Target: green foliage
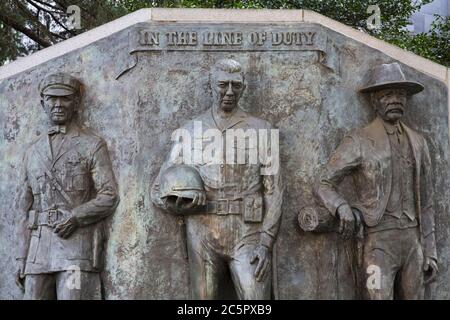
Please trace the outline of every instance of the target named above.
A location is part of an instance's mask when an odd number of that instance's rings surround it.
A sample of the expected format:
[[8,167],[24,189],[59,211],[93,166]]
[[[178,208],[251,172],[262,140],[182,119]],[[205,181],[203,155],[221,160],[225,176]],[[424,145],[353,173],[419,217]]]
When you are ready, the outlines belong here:
[[0,57],[0,63],[21,55],[26,51],[24,47],[20,44],[20,36],[12,29],[6,26],[0,22],[0,42],[1,46]]
[[[256,0],[108,0],[99,1],[81,0],[60,0],[56,1],[45,0],[7,0],[0,3],[0,63],[37,50],[41,48],[58,42],[142,8],[151,7],[220,8],[254,9],[259,8],[282,9],[307,9],[312,10],[415,53],[444,65],[450,66],[449,51],[449,18],[437,17],[432,29],[428,34],[411,35],[405,28],[408,24],[409,17],[423,5],[433,0],[412,1],[408,0]],[[67,26],[67,17],[65,13],[69,5],[78,5],[82,10],[82,30],[66,30],[60,26]],[[381,27],[373,30],[367,28],[367,19],[373,12],[367,12],[368,5],[379,5],[381,12]],[[45,8],[33,19],[36,9],[27,13],[27,9],[34,6]],[[25,34],[33,40],[25,43],[19,33]],[[27,30],[19,30],[21,25]],[[41,5],[46,3],[51,5]]]
[[395,45],[441,64],[450,67],[450,17],[442,17],[436,15],[436,18],[432,25],[430,32],[413,35],[404,30],[399,30],[383,33],[379,35],[380,38]]

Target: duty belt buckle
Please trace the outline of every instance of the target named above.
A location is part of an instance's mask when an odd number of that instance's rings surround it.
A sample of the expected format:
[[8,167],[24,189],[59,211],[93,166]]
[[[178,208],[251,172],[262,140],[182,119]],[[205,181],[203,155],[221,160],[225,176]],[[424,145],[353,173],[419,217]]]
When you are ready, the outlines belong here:
[[47,215],[47,222],[48,226],[53,227],[54,227],[55,224],[57,220],[58,216],[58,210],[54,209],[50,210],[48,210]]
[[227,199],[220,199],[218,200],[217,201],[217,214],[220,215],[227,215],[228,213],[229,204],[229,200]]

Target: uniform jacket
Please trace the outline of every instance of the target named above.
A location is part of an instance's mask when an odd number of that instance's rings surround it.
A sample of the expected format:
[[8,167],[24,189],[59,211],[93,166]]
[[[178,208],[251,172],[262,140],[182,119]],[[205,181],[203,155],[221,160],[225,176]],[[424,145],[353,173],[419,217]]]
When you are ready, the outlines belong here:
[[[102,256],[104,237],[104,233],[102,220],[113,212],[119,201],[116,183],[106,144],[103,139],[88,131],[72,123],[68,128],[61,145],[60,150],[52,150],[50,144],[50,135],[42,134],[26,151],[24,159],[20,194],[19,199],[19,211],[20,217],[18,234],[19,240],[19,247],[18,258],[26,258],[25,274],[34,274],[60,271],[70,269],[76,266],[85,271],[99,271],[102,267]],[[80,226],[68,239],[61,239],[49,226],[40,226],[30,230],[31,213],[44,211],[59,208],[69,209],[78,219]],[[71,200],[71,204],[56,190],[55,185],[50,182],[49,171],[53,174]],[[61,222],[69,217],[57,217]]]
[[[254,164],[247,156],[252,148],[257,148],[257,145],[247,144],[243,147],[235,143],[234,147],[236,156],[239,148],[244,148],[246,157],[245,163],[236,160],[235,165],[225,161],[226,151],[223,152],[222,164],[210,163],[203,160],[192,165],[198,170],[204,183],[208,200],[229,199],[229,200],[244,199],[248,196],[256,196],[253,206],[254,216],[251,221],[247,221],[249,226],[248,233],[257,234],[261,244],[271,248],[276,238],[280,224],[282,195],[282,187],[280,171],[272,175],[262,175],[261,170],[264,166],[259,160]],[[215,121],[212,108],[188,123],[181,128],[189,133],[193,139],[192,148],[192,152],[197,148],[205,148],[212,140],[194,134],[194,126],[196,122],[202,124],[202,133],[210,129],[219,129],[225,142],[226,130],[231,129],[257,129],[274,129],[267,121],[254,117],[239,109],[232,117],[225,128],[219,128]],[[152,188],[152,198],[155,204],[163,209],[167,209],[161,199],[158,176]],[[184,163],[183,157],[172,157],[176,142],[174,144],[168,158],[161,168],[160,174],[171,165]]]

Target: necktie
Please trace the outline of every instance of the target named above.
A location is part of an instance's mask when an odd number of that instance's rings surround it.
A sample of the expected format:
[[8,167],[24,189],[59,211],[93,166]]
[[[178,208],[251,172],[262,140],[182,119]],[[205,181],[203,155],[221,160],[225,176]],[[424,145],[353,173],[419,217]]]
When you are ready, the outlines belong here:
[[397,139],[400,145],[401,141],[402,130],[399,123],[397,123],[393,126],[395,127],[395,131]]
[[57,125],[50,128],[49,127],[48,134],[51,135],[60,133],[65,134],[66,132],[66,126],[64,125]]

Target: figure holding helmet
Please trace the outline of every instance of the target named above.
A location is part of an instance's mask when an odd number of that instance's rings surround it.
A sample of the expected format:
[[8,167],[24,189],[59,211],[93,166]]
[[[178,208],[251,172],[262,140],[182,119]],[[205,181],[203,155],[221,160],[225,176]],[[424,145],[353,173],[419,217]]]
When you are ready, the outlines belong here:
[[[186,235],[190,274],[190,291],[192,299],[220,299],[225,276],[229,270],[238,299],[271,299],[271,270],[272,250],[276,239],[280,223],[282,198],[282,185],[279,171],[266,175],[262,174],[264,163],[248,161],[228,163],[224,153],[220,153],[224,161],[217,163],[209,163],[205,160],[189,164],[180,157],[173,157],[174,144],[169,158],[163,165],[152,189],[152,200],[158,207],[175,214],[183,214],[186,224]],[[217,62],[213,67],[211,77],[214,99],[212,108],[182,127],[196,139],[194,132],[195,122],[201,122],[203,132],[210,130],[218,130],[225,137],[230,129],[255,130],[269,130],[273,128],[268,122],[250,115],[239,108],[238,103],[245,88],[244,77],[241,65],[235,60],[225,59]],[[253,147],[250,143],[243,148],[247,156]],[[205,142],[202,138],[199,146],[204,146]],[[199,145],[194,141],[194,147]]]

